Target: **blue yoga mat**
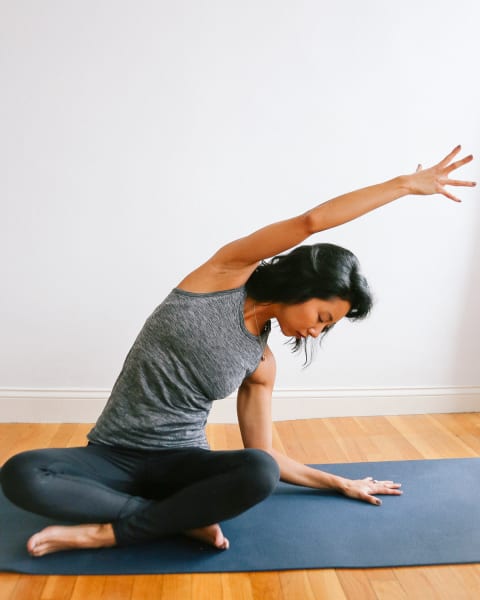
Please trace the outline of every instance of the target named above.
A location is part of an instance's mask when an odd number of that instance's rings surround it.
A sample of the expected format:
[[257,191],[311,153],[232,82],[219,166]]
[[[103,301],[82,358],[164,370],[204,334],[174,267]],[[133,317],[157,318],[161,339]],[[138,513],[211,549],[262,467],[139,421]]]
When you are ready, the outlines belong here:
[[480,562],[480,458],[467,459],[430,460],[314,465],[318,468],[351,478],[373,477],[403,482],[403,496],[383,496],[383,505],[379,507],[348,499],[338,494],[281,484],[270,498],[236,518],[221,524],[225,534],[230,540],[232,547],[227,551],[217,551],[199,542],[181,537],[170,538],[134,547],[67,551],[32,559],[25,550],[25,543],[31,534],[54,522],[16,508],[2,495],[0,499],[0,570],[36,574],[142,574],[249,571],[336,568],[364,568]]

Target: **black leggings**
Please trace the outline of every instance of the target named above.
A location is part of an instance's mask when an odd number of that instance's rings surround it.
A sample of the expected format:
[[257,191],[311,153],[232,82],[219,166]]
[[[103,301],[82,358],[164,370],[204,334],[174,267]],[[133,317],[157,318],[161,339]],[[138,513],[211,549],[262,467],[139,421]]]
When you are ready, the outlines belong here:
[[272,493],[279,479],[278,465],[270,455],[260,450],[213,451],[196,448],[168,449],[151,451],[128,449],[90,443],[87,447],[34,450],[21,453],[8,460],[1,470],[1,482],[4,493],[13,503],[26,510],[52,518],[80,523],[112,523],[117,545],[133,544],[209,525],[236,516],[264,499]]

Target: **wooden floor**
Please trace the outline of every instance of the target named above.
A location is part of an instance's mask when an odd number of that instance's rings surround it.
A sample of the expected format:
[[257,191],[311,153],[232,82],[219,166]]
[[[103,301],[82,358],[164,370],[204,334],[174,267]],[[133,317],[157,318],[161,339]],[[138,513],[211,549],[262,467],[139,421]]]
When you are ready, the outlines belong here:
[[[0,572],[0,600],[253,600],[359,600],[442,599],[455,600],[480,598],[480,564],[421,568],[370,569],[360,570],[318,570],[257,573],[137,576],[31,576]],[[465,457],[480,456],[480,413],[466,414],[317,419],[276,423],[274,428],[275,446],[301,462],[322,463]],[[90,426],[70,424],[0,424],[0,465],[12,454],[30,448],[83,445]],[[213,449],[230,449],[242,447],[237,427],[233,425],[210,425],[207,432]]]

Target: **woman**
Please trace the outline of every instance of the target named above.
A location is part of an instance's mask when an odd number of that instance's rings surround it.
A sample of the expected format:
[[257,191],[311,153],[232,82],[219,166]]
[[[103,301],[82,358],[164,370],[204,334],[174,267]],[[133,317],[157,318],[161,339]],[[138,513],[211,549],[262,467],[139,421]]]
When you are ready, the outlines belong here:
[[[270,495],[280,477],[284,482],[321,489],[332,489],[352,498],[380,505],[379,494],[401,495],[399,483],[371,479],[350,480],[305,466],[272,449],[270,406],[276,363],[267,342],[271,319],[276,319],[283,334],[293,339],[297,349],[305,345],[307,338],[317,338],[343,318],[363,318],[369,312],[371,301],[366,281],[359,272],[357,259],[348,251],[329,244],[301,247],[266,264],[263,260],[289,250],[313,234],[339,225],[408,194],[440,194],[458,201],[444,186],[474,186],[474,182],[450,180],[449,173],[472,160],[472,155],[452,163],[460,145],[436,166],[394,179],[335,198],[299,216],[267,226],[220,249],[211,259],[184,278],[148,319],[128,355],[104,411],[88,436],[89,445],[79,448],[34,450],[13,456],[2,468],[2,486],[7,497],[21,508],[81,525],[48,527],[28,539],[27,548],[34,557],[65,549],[135,544],[176,533],[186,533],[222,550],[229,547],[218,522],[234,517]],[[245,450],[224,452],[208,450],[204,429],[212,400],[225,397],[238,388],[238,418]]]

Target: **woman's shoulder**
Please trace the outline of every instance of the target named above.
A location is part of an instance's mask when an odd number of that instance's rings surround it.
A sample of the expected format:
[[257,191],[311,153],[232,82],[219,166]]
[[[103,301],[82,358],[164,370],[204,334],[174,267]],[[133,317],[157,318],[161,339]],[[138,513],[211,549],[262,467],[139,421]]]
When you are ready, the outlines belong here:
[[195,294],[202,293],[211,293],[228,291],[243,288],[257,265],[237,269],[235,268],[227,268],[219,266],[211,259],[193,271],[182,280],[176,287],[178,290]]

